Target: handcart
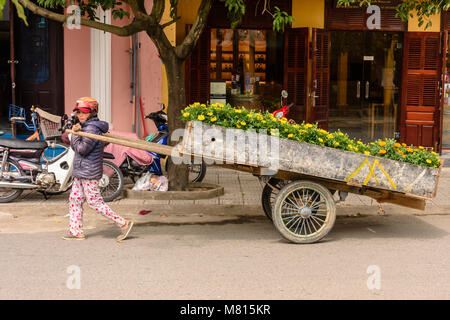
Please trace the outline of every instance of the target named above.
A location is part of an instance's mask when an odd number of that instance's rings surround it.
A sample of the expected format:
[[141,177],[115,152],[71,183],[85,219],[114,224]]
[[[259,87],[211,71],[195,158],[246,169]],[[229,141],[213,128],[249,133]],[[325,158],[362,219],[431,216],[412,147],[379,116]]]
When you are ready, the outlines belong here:
[[424,210],[426,201],[435,197],[441,168],[433,168],[330,148],[237,129],[208,125],[198,121],[187,122],[182,142],[174,146],[165,146],[141,140],[126,138],[109,134],[99,136],[81,132],[73,133],[108,142],[119,144],[181,158],[195,159],[226,168],[247,172],[259,177],[265,184],[262,195],[262,204],[267,216],[272,219],[275,227],[285,239],[295,243],[314,243],[325,237],[333,227],[336,217],[336,207],[333,193],[337,191],[367,196],[376,200],[380,203],[390,203],[415,209]]

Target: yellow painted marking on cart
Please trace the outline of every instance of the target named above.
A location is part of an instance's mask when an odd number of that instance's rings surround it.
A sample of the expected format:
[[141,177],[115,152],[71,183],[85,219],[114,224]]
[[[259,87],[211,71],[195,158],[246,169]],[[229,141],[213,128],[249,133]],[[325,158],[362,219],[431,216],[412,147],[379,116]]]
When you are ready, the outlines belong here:
[[363,183],[363,185],[365,185],[369,182],[371,177],[373,176],[377,184],[379,184],[379,182],[376,176],[374,171],[376,166],[382,171],[394,189],[398,189],[397,188],[395,184],[385,170],[381,165],[377,159],[375,159],[371,166],[369,159],[365,158],[355,171],[348,176],[344,181],[349,182],[366,164],[369,168],[369,172],[365,179]]

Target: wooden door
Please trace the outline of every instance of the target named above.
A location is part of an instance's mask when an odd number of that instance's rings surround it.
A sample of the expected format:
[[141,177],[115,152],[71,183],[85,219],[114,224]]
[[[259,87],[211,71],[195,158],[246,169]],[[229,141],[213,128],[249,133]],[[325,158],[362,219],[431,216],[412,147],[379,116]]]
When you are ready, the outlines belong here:
[[[209,28],[205,28],[197,42],[196,46],[189,57],[186,59],[185,66],[185,81],[186,101],[187,105],[196,102],[205,103],[210,100],[210,38],[210,34],[211,32]],[[186,33],[188,33],[192,25],[186,25]]]
[[287,104],[293,103],[293,104],[287,117],[294,120],[298,123],[306,120],[307,92],[307,75],[309,52],[309,32],[308,28],[296,28],[292,29],[288,29],[285,34],[284,67],[284,87],[288,92]]
[[312,81],[310,94],[311,104],[311,111],[310,122],[314,123],[318,123],[319,127],[328,130],[329,93],[330,72],[329,63],[330,33],[321,29],[312,29],[312,74],[311,79]]
[[402,141],[409,145],[432,147],[438,149],[440,125],[440,97],[439,93],[441,72],[440,49],[440,34],[435,32],[417,33],[405,33],[402,86],[402,99],[401,128],[400,135]]
[[18,105],[28,109],[32,105],[39,106],[46,111],[53,114],[62,115],[64,112],[64,64],[63,29],[60,23],[49,20],[27,11],[27,19],[30,26],[26,26],[21,19],[16,18],[15,33],[15,46],[16,58],[18,62],[16,66],[17,75],[16,80],[16,101]]

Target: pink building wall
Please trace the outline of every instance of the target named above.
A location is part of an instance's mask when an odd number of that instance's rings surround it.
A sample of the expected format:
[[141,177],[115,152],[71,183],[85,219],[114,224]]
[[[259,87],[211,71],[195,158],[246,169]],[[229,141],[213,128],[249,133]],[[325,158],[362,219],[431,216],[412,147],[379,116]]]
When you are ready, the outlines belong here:
[[89,96],[91,88],[90,73],[90,32],[89,28],[83,27],[80,30],[64,28],[64,77],[65,113],[69,115],[72,112],[76,99],[83,96]]
[[[132,126],[135,122],[135,103],[130,101],[130,57],[131,37],[120,37],[112,34],[111,39],[111,120],[114,130],[128,132],[132,132]],[[82,26],[80,30],[74,30],[64,29],[65,89],[65,111],[68,115],[72,111],[75,100],[79,97],[90,95],[90,65],[91,61],[90,52],[90,28]],[[144,115],[157,110],[161,101],[161,63],[155,46],[145,32],[141,32],[139,37],[141,45],[141,66],[140,70],[141,76],[141,92],[143,111]],[[156,128],[151,120],[145,119],[147,134],[156,132]],[[122,21],[112,19],[112,25],[125,25],[130,22],[125,17]],[[141,137],[143,134],[142,119],[141,121]]]

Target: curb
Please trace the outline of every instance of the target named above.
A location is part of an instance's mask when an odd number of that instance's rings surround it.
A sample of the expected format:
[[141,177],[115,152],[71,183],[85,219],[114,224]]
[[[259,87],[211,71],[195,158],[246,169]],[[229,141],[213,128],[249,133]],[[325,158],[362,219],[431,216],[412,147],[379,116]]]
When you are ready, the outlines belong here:
[[219,185],[208,183],[198,183],[190,183],[188,189],[185,191],[135,191],[131,189],[124,189],[122,192],[122,197],[130,199],[155,200],[189,200],[208,199],[218,197],[224,195],[224,187]]

